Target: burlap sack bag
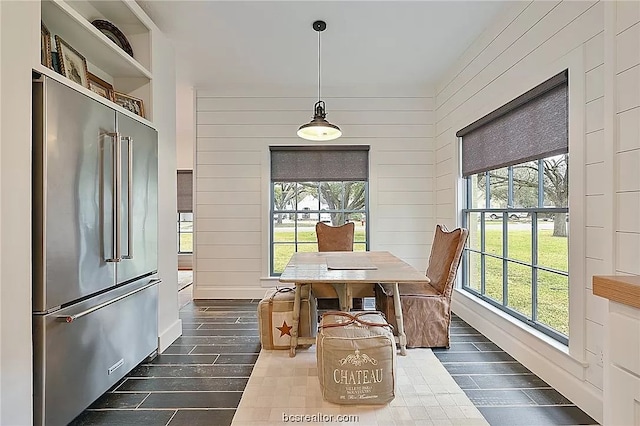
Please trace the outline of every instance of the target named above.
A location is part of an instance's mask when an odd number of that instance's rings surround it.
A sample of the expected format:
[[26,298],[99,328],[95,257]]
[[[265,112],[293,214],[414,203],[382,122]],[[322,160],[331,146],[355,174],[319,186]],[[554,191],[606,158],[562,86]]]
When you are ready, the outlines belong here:
[[363,404],[386,404],[395,398],[396,367],[396,353],[394,337],[390,326],[380,312],[361,312],[354,314],[343,312],[330,312],[323,315],[317,337],[317,363],[318,375],[324,400],[334,403],[350,405]]
[[[260,338],[262,349],[290,349],[291,327],[293,323],[294,288],[283,287],[269,289],[258,305],[258,318]],[[300,316],[298,330],[298,336],[315,337],[317,333],[317,311],[315,298],[309,290],[309,286],[302,286]]]

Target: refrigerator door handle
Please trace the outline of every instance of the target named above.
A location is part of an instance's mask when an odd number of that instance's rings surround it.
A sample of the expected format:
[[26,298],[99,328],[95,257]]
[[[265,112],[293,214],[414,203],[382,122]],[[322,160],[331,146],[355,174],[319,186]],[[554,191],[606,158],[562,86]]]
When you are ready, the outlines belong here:
[[106,262],[112,262],[116,263],[121,261],[121,239],[120,235],[121,225],[121,215],[119,203],[120,197],[120,192],[119,183],[121,171],[120,157],[120,134],[117,132],[113,133],[107,133],[107,135],[113,138],[112,153],[112,207],[111,205],[113,221],[112,236],[112,257],[106,259]]
[[158,279],[152,279],[148,284],[112,299],[75,314],[69,315],[61,315],[56,317],[59,321],[67,323],[71,323],[78,319],[79,319],[96,311],[112,304],[159,283],[162,280]]
[[127,160],[127,165],[128,169],[127,174],[127,253],[121,257],[123,259],[133,259],[133,239],[132,235],[133,211],[132,207],[133,195],[133,138],[129,136],[125,136],[122,138],[127,140],[128,151]]

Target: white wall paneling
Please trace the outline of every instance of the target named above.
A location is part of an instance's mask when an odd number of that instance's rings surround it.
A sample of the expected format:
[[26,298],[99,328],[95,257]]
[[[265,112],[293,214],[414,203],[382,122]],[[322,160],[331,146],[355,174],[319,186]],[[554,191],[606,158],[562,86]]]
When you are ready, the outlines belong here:
[[636,23],[636,24],[617,35],[616,40],[616,72],[619,73],[636,66],[640,63],[640,24]]
[[629,151],[623,152],[616,154],[617,166],[617,177],[616,181],[617,187],[617,191],[621,192],[628,191],[636,191],[640,190],[640,149],[636,149]]
[[585,166],[586,182],[586,195],[591,196],[604,195],[607,189],[606,186],[606,181],[602,180],[601,177],[605,170],[605,166],[602,160],[598,162],[592,164],[588,164]]
[[[255,112],[272,111],[276,108],[285,111],[296,111],[306,114],[307,121],[312,113],[312,108],[317,99],[313,97],[295,97],[288,94],[284,96],[247,96],[243,93],[236,96],[223,96],[214,91],[198,90],[197,95],[197,113],[199,114],[204,111],[251,111]],[[422,111],[426,117],[433,112],[433,99],[422,96],[409,97],[405,96],[394,97],[389,95],[382,97],[370,96],[358,97],[354,96],[344,97],[326,96],[322,98],[326,103],[328,112],[332,114],[343,111]],[[292,124],[297,128],[301,123],[293,122]],[[327,94],[329,90],[322,91]]]
[[640,4],[636,2],[616,2],[611,7],[615,8],[614,42],[615,62],[612,67],[615,74],[614,83],[616,98],[613,108],[615,128],[614,143],[616,170],[614,185],[616,205],[615,238],[616,253],[615,268],[618,273],[640,274],[640,263],[637,258],[640,251],[640,103]]
[[31,71],[32,65],[39,62],[39,35],[40,7],[39,2],[4,2],[0,3],[0,46],[1,58],[0,91],[2,95],[0,99],[0,233],[2,237],[0,247],[0,405],[0,425],[28,425],[32,423],[32,390],[31,289],[31,222],[29,214],[31,210]]
[[616,118],[618,139],[617,151],[622,152],[640,148],[640,108],[634,108],[618,113]]
[[203,204],[241,205],[260,204],[260,198],[261,194],[259,192],[247,191],[230,192],[228,191],[212,191],[210,192],[201,192],[200,197],[200,203]]
[[256,191],[260,191],[261,185],[261,180],[241,177],[243,178],[227,178],[223,179],[209,178],[199,178],[195,181],[200,183],[204,189],[203,192],[207,192],[216,191],[220,192],[225,191],[247,191],[251,192]]
[[604,65],[599,65],[591,70],[587,71],[585,75],[586,81],[586,101],[589,102],[595,100],[604,96]]
[[[604,217],[605,221],[604,231],[608,236],[602,243],[607,257],[603,259],[586,258],[587,288],[592,289],[592,279],[593,275],[611,274],[615,270],[616,254],[615,236],[616,206],[614,198],[615,190],[615,175],[614,171],[615,153],[615,140],[617,133],[614,116],[616,101],[615,72],[615,7],[612,2],[605,5],[603,24],[603,53],[605,88],[604,103],[604,126],[602,139],[596,139],[601,144],[601,148],[590,152],[601,156],[603,165],[611,164],[611,167],[603,167],[601,171],[601,177],[604,183],[603,188],[605,192],[602,209],[607,212]],[[602,417],[598,419],[602,424],[608,424],[612,406],[607,400],[607,396],[610,379],[610,368],[602,368],[602,375]],[[596,363],[601,363],[606,367],[609,363],[609,333],[610,327],[608,314],[603,323],[604,341],[603,356],[593,355],[587,350],[588,359],[595,358]],[[589,361],[590,365],[587,371],[588,382],[596,383],[591,365],[593,361]]]
[[605,275],[610,272],[608,268],[607,264],[604,260],[592,258],[587,255],[585,261],[586,259],[585,270],[585,276],[587,277],[586,284],[586,288],[590,291],[592,288],[592,282],[591,277],[594,275]]
[[[196,96],[197,139],[196,144],[196,260],[194,298],[219,297],[263,297],[263,285],[273,285],[273,281],[267,280],[269,264],[269,237],[270,145],[306,145],[310,143],[295,136],[297,126],[309,120],[314,98],[286,96],[249,96],[239,93],[236,97],[205,90],[198,90]],[[434,127],[433,97],[379,96],[374,95],[365,97],[324,97],[331,121],[341,126],[344,136],[326,145],[366,144],[371,146],[369,186],[370,215],[369,220],[371,250],[389,250],[420,269],[425,270],[435,226],[435,196],[433,189],[435,176]]]
[[234,245],[214,244],[201,245],[197,246],[198,258],[201,259],[262,259],[262,249],[260,245],[243,243],[243,244]]
[[424,232],[433,231],[434,229],[431,225],[432,220],[429,218],[403,218],[403,220],[398,220],[395,218],[379,218],[377,221],[377,232],[400,232],[405,231]]
[[257,150],[253,151],[244,150],[242,151],[235,151],[231,152],[223,151],[202,151],[198,153],[197,162],[204,165],[225,165],[229,164],[238,165],[260,165],[261,161],[261,151]]
[[[0,102],[0,185],[0,229],[2,237],[0,248],[0,408],[0,425],[30,425],[33,411],[31,324],[31,221],[24,214],[31,211],[31,92],[32,67],[40,67],[40,36],[41,6],[39,1],[13,2],[2,1],[0,5],[0,90],[2,94]],[[177,312],[177,270],[175,219],[176,204],[175,177],[176,163],[175,140],[175,60],[170,46],[135,2],[128,2],[127,6],[136,17],[155,33],[150,38],[153,55],[139,54],[143,61],[152,60],[153,90],[149,83],[138,92],[132,89],[131,93],[145,98],[146,105],[159,133],[159,183],[162,190],[159,194],[159,274],[163,281],[160,285],[159,302],[160,351],[182,332]],[[123,78],[113,82],[125,92],[129,85],[137,84],[136,79]],[[140,37],[134,36],[131,40],[135,46]],[[126,57],[119,55],[124,63],[132,62]]]
[[586,350],[598,356],[603,350],[604,332],[603,334],[602,325],[590,320],[586,320]]
[[640,191],[634,191],[632,192],[619,192],[617,195],[617,204],[619,207],[617,211],[617,230],[623,232],[636,233],[640,233],[640,222],[638,219],[638,214],[640,211]]
[[589,101],[586,105],[586,132],[589,133],[594,132],[600,130],[604,128],[604,99],[602,97]]
[[[303,110],[263,110],[257,115],[247,115],[245,111],[240,110],[228,111],[201,111],[196,115],[199,123],[210,123],[214,122],[218,125],[287,125],[296,127],[310,118],[308,108]],[[434,112],[421,110],[372,110],[363,115],[360,111],[339,110],[334,102],[327,101],[327,108],[330,108],[332,122],[340,123],[340,126],[347,125],[381,124],[390,125],[415,125],[419,123],[432,123]]]
[[159,351],[163,351],[178,337],[182,334],[182,323],[178,316],[177,277],[177,235],[175,231],[177,204],[176,174],[177,166],[176,125],[176,96],[175,53],[169,42],[159,31],[152,22],[148,22],[153,30],[152,45],[154,77],[154,116],[159,134],[158,145],[159,188],[158,205],[159,212],[158,219],[159,235],[158,272],[163,281],[160,288],[158,321],[159,337]]
[[599,354],[597,355],[587,351],[586,354],[586,358],[588,365],[586,369],[586,375],[585,380],[599,391],[603,391],[603,366]]
[[640,22],[640,3],[633,1],[624,1],[615,6],[615,31],[617,35],[630,27]]
[[415,178],[403,177],[389,177],[382,179],[378,182],[378,191],[382,191],[395,192],[396,189],[404,192],[423,192],[426,187],[429,192],[433,182],[433,178],[429,177],[419,177]]
[[200,271],[205,272],[233,272],[237,271],[254,272],[260,273],[261,267],[261,262],[259,258],[252,259],[244,257],[242,258],[234,258],[230,259],[226,258],[218,259],[211,259],[207,262],[201,262]]
[[601,208],[604,200],[604,195],[591,195],[586,197],[585,196],[586,206],[586,226],[593,227],[597,227],[602,228],[605,224],[605,217],[606,213],[604,209]]
[[616,270],[618,273],[640,275],[640,263],[638,260],[638,253],[640,253],[640,233],[618,231],[616,234],[616,249],[617,253],[616,260]]
[[600,33],[589,40],[584,44],[585,56],[585,69],[587,72],[603,64],[604,64],[604,31],[600,32]]
[[194,160],[195,130],[195,92],[192,86],[184,81],[178,76],[176,86],[176,163],[178,170],[189,170],[193,169]]
[[640,106],[640,65],[635,66],[617,74],[616,79],[616,85],[617,91],[616,96],[618,113]]
[[595,131],[586,133],[586,164],[589,165],[602,162],[604,154],[604,129],[600,129]]
[[571,230],[570,235],[570,339],[564,356],[553,358],[557,346],[526,327],[518,326],[511,327],[511,320],[457,289],[454,298],[454,310],[498,344],[503,343],[511,354],[595,418],[602,420],[602,366],[589,364],[598,354],[587,355],[587,346],[596,353],[602,346],[603,333],[601,306],[586,300],[587,286],[587,269],[585,257],[592,258],[589,271],[602,267],[592,261],[612,256],[606,249],[606,237],[612,240],[609,216],[613,210],[594,211],[611,200],[611,188],[602,176],[613,171],[611,158],[607,161],[607,150],[603,148],[605,121],[606,70],[604,66],[604,5],[599,2],[530,2],[517,5],[476,40],[454,67],[448,71],[436,89],[436,217],[438,222],[457,223],[461,183],[459,176],[459,142],[455,135],[456,131],[487,114],[564,69],[569,68],[569,129]]
[[585,289],[586,311],[586,316],[589,320],[601,325],[606,325],[606,317],[608,313],[608,305],[606,300],[593,294],[591,289]]

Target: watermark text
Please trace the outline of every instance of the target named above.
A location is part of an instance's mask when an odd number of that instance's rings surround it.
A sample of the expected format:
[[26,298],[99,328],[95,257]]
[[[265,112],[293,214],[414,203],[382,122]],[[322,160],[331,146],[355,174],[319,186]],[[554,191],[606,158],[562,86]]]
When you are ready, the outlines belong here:
[[292,414],[282,413],[282,421],[286,423],[313,423],[318,422],[329,423],[333,422],[338,423],[355,423],[359,422],[359,416],[355,415],[329,414],[318,413],[312,414]]

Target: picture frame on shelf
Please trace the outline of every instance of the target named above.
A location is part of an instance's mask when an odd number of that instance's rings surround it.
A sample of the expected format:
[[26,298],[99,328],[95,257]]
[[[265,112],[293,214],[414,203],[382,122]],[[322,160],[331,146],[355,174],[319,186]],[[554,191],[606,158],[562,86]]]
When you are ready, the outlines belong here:
[[88,72],[87,63],[85,57],[61,38],[57,34],[55,38],[59,61],[60,73],[71,80],[89,89],[88,82]]
[[51,52],[52,58],[52,69],[59,74],[61,74],[60,67],[59,56],[57,51],[53,51]]
[[41,20],[41,64],[49,68],[53,69],[52,57],[51,34],[45,25]]
[[135,114],[145,118],[144,108],[144,104],[142,100],[120,92],[114,91],[113,97],[113,101],[120,106],[134,113]]
[[114,90],[112,85],[101,79],[92,73],[88,72],[87,76],[88,78],[88,88],[95,93],[111,101],[115,100],[114,99]]

